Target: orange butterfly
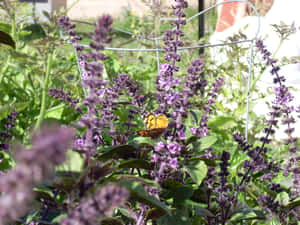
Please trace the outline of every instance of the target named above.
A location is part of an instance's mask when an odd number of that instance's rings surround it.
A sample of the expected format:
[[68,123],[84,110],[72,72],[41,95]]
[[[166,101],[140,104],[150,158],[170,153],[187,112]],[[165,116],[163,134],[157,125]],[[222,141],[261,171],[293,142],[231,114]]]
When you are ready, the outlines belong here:
[[165,130],[166,129],[168,125],[168,121],[167,117],[163,114],[160,114],[156,116],[152,113],[149,113],[145,119],[144,120],[146,128],[146,130],[143,130],[137,131],[137,134],[141,136],[155,138],[159,137]]

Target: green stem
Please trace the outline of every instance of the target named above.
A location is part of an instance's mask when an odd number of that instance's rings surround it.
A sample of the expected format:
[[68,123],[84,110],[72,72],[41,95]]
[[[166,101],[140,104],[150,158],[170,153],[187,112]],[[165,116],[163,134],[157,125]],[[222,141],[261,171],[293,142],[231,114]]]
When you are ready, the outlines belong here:
[[281,39],[279,44],[272,57],[275,58],[276,55],[281,47],[283,43],[284,39]]
[[11,34],[14,41],[17,42],[16,27],[17,29],[16,22],[16,13],[15,13],[17,6],[17,1],[14,1],[13,4],[13,10],[11,12],[11,16],[10,14],[11,20]]
[[29,83],[31,87],[33,92],[35,93],[35,88],[32,78],[31,73],[33,72],[29,69],[30,70],[26,72],[28,73],[26,73],[28,77]]
[[35,130],[39,128],[41,124],[44,119],[46,112],[46,106],[48,93],[48,89],[50,74],[52,62],[53,57],[54,53],[50,52],[48,55],[47,60],[47,65],[45,77],[43,91],[42,90],[42,95],[41,106],[39,116],[34,128]]
[[0,76],[0,84],[1,84],[5,74],[6,73],[8,68],[9,68],[9,64],[11,57],[11,55],[8,55],[6,62],[4,66],[1,71]]

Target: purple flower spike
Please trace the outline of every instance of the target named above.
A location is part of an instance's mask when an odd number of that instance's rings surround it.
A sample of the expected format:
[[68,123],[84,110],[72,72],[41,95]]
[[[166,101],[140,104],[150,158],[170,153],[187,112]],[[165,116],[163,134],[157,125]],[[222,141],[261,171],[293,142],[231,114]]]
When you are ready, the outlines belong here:
[[14,110],[7,116],[6,120],[6,124],[5,122],[4,127],[6,128],[4,132],[0,132],[0,150],[8,151],[10,147],[10,144],[7,142],[10,142],[12,138],[11,131],[11,129],[15,127],[15,123],[17,119],[16,117],[18,113],[16,110]]
[[52,177],[54,167],[65,161],[65,154],[73,139],[74,135],[73,129],[66,127],[59,127],[55,125],[49,126],[42,126],[39,136],[35,135],[33,139],[33,147],[30,149],[23,149],[18,151],[16,155],[17,166],[6,173],[1,175],[0,184],[0,192],[4,194],[0,198],[0,224],[7,224],[21,217],[31,209],[34,198],[34,194],[33,187],[39,184],[43,181]]
[[61,225],[72,225],[76,224],[77,225],[98,224],[101,218],[102,217],[111,215],[113,209],[120,206],[127,200],[129,196],[129,192],[125,189],[111,184],[100,188],[90,197],[81,201],[79,205],[69,214],[67,218],[62,221]]

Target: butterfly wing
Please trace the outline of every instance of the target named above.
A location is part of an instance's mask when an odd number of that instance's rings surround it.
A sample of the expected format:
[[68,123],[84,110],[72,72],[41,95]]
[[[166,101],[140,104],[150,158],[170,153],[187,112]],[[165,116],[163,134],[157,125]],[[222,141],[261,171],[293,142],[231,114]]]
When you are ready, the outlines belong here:
[[139,135],[141,136],[146,137],[156,138],[160,136],[165,130],[164,128],[154,128],[156,129],[146,130],[140,130],[135,133]]
[[155,138],[159,137],[165,130],[166,129],[168,125],[168,121],[167,117],[163,114],[160,114],[156,116],[153,114],[151,113],[147,115],[147,116],[144,120],[146,128],[146,130],[143,130],[137,131],[137,134],[141,136]]
[[167,128],[168,124],[168,120],[166,116],[164,114],[160,114],[156,116],[156,124],[155,128],[163,129]]
[[137,134],[144,137],[149,137],[150,135],[150,134],[149,130],[140,130],[135,133]]
[[151,113],[150,112],[144,120],[145,124],[147,130],[150,130],[155,128],[156,120],[156,118],[154,114]]

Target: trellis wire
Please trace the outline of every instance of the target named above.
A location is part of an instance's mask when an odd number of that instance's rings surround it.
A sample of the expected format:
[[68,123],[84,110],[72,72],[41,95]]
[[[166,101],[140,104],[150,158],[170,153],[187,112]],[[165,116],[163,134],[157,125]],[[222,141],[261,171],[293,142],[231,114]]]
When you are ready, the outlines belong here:
[[[186,19],[186,23],[197,17],[215,8],[220,5],[228,3],[237,2],[242,2],[248,4],[254,11],[257,17],[257,30],[255,36],[251,39],[229,42],[230,43],[208,44],[195,46],[181,47],[177,50],[201,49],[199,48],[216,47],[249,42],[250,44],[249,62],[248,73],[247,92],[246,113],[246,118],[245,135],[246,141],[248,138],[249,114],[250,94],[251,75],[252,71],[253,59],[253,54],[254,42],[257,38],[260,31],[260,16],[257,10],[254,5],[250,2],[246,0],[229,0],[222,2],[218,3]],[[159,67],[160,63],[159,56],[159,52],[165,51],[159,47],[159,40],[163,39],[164,35],[156,37],[149,37],[138,34],[128,31],[123,30],[118,28],[113,28],[113,30],[123,33],[128,34],[134,37],[151,41],[154,41],[155,48],[151,49],[151,48],[146,49],[136,48],[124,48],[104,47],[105,50],[120,51],[130,51],[136,52],[140,51],[145,52],[156,52],[157,68],[159,74]],[[82,74],[81,67],[80,69],[78,54],[76,49],[74,45],[74,49],[76,56],[78,66],[80,75]],[[74,22],[78,22],[93,25],[96,23],[84,22],[86,21],[71,20]],[[90,45],[77,44],[86,48],[90,48]],[[60,31],[61,36],[64,40],[65,38],[62,31]],[[86,89],[82,86],[84,90],[86,96]],[[82,76],[80,76],[82,81]]]

